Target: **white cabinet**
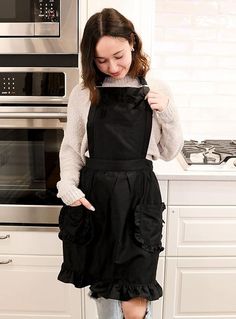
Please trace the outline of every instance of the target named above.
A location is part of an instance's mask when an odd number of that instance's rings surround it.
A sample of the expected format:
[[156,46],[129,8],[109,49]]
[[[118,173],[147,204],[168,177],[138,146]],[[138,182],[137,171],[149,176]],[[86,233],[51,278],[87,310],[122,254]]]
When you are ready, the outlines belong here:
[[236,256],[236,206],[202,206],[168,206],[168,218],[167,231],[169,235],[166,250],[167,256]]
[[214,181],[208,180],[210,181],[193,180],[195,181],[188,180],[182,181],[169,181],[169,185],[168,202],[169,205],[203,205],[210,206],[208,205],[219,206],[223,206],[236,205],[236,198],[235,193],[236,185],[236,181]]
[[168,192],[168,212],[167,221],[165,282],[163,319],[211,319],[215,318],[219,319],[236,318],[236,305],[235,301],[236,289],[236,201],[235,192],[236,182],[232,181],[170,181]]
[[56,279],[62,262],[60,241],[57,236],[57,232],[47,231],[39,232],[15,231],[7,230],[7,226],[0,229],[0,261],[0,281],[1,285],[0,300],[0,318],[5,319],[17,319],[21,318],[28,319],[82,319],[81,312],[81,291],[70,285],[63,284]]
[[219,319],[236,318],[236,305],[235,301],[236,291],[236,257],[184,257],[180,258],[172,257],[167,257],[166,262],[166,269],[164,307],[164,319],[211,319],[215,318]]

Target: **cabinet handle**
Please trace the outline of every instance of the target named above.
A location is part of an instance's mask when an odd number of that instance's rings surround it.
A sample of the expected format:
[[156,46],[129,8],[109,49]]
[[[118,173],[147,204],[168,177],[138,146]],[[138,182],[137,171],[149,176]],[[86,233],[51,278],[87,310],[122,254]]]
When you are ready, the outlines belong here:
[[1,240],[5,239],[10,238],[10,234],[8,234],[4,236],[0,236],[0,240]]
[[0,261],[0,264],[7,264],[12,263],[12,260],[10,259],[6,261]]

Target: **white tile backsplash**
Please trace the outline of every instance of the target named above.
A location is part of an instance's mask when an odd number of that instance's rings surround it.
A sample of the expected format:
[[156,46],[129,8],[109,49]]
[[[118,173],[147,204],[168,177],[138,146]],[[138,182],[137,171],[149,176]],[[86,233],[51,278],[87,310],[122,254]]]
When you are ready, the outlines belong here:
[[156,0],[153,39],[151,59],[154,72],[157,78],[165,80],[172,89],[181,118],[185,138],[203,139],[208,138],[236,138],[236,57],[236,0]]

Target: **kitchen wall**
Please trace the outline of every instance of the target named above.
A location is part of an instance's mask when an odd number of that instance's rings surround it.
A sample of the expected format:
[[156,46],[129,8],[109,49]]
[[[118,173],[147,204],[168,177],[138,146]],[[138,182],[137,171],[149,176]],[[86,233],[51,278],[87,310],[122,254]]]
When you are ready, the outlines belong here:
[[203,139],[208,138],[236,138],[236,21],[236,0],[155,0],[155,14],[153,26],[151,58],[155,76],[164,80],[169,84],[174,94],[176,103],[180,114],[185,138]]

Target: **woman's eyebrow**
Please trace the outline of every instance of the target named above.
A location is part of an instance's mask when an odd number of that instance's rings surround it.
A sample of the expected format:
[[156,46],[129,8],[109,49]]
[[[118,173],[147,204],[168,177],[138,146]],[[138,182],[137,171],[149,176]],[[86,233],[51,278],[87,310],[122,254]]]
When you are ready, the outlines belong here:
[[[113,56],[118,54],[122,52],[123,50],[123,49],[119,51],[117,51],[117,52],[113,54]],[[96,56],[94,57],[96,58],[105,59],[107,58]]]

